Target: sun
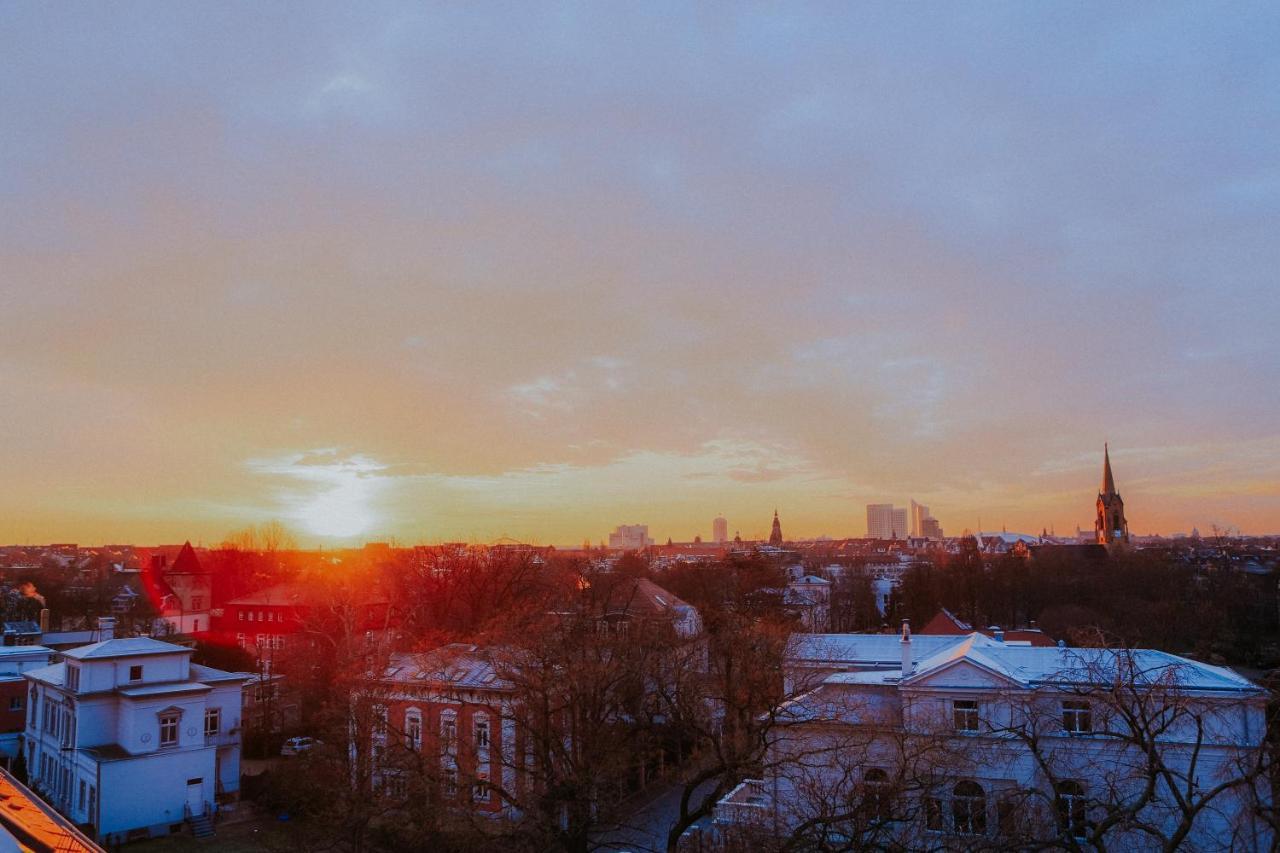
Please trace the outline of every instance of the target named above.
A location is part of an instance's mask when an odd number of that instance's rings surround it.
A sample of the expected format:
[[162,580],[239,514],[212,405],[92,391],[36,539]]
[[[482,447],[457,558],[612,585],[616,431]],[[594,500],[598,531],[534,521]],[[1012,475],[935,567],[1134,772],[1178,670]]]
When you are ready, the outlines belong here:
[[342,539],[356,536],[369,530],[378,520],[370,502],[371,495],[369,483],[360,477],[343,477],[341,482],[326,489],[298,508],[297,517],[301,524],[311,533],[328,538]]

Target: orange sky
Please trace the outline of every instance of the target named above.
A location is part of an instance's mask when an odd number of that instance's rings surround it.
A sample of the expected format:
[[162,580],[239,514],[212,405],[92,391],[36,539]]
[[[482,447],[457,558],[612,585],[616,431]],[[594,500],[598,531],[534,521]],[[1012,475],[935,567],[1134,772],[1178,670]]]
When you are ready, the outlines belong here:
[[1263,6],[1226,19],[1209,8],[1160,7],[1064,21],[1050,9],[934,10],[931,20],[887,7],[847,10],[847,21],[803,12],[568,9],[557,15],[332,7],[244,16],[220,7],[97,10],[31,6],[4,10],[0,46],[9,70],[0,91],[0,487],[0,542],[216,542],[235,528],[280,518],[307,544],[511,537],[566,545],[603,538],[616,523],[647,522],[656,539],[706,537],[718,512],[746,537],[764,536],[776,506],[789,536],[862,535],[866,502],[928,503],[946,530],[1090,526],[1105,439],[1135,534],[1233,526],[1248,532],[1280,532],[1280,388],[1277,111],[1276,10]]

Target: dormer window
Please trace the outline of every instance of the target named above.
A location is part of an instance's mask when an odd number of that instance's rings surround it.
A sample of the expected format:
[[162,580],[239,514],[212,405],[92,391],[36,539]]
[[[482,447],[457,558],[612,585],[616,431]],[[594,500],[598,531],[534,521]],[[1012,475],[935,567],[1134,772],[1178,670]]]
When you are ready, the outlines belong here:
[[73,692],[78,692],[80,688],[80,669],[78,666],[67,664],[66,671],[66,685],[68,689]]
[[129,669],[129,681],[141,681],[143,677],[143,665],[131,665]]

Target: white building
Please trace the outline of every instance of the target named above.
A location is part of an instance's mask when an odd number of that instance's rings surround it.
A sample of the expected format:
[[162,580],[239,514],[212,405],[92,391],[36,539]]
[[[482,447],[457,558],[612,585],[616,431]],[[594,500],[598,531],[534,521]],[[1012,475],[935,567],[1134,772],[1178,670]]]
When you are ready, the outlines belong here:
[[796,635],[785,676],[799,695],[779,710],[784,723],[771,739],[764,778],[745,781],[719,802],[714,821],[720,833],[753,832],[785,837],[797,831],[855,840],[870,849],[978,849],[982,844],[1063,849],[1121,849],[1270,850],[1272,833],[1251,806],[1269,803],[1266,778],[1249,776],[1264,743],[1267,693],[1234,672],[1156,651],[1032,647],[982,635],[912,637],[906,629],[901,638],[890,635]]
[[648,536],[648,525],[638,524],[636,525],[620,525],[609,535],[609,548],[613,550],[634,551],[642,550],[654,544],[654,540]]
[[[93,827],[98,840],[112,843],[171,832],[189,819],[198,835],[206,831],[216,803],[235,799],[239,785],[241,692],[244,676],[193,664],[191,649],[145,638],[109,639],[62,653],[65,661],[24,673],[29,687],[24,741],[30,782],[53,806],[79,824]],[[110,638],[110,624],[102,632]]]
[[896,508],[891,504],[867,504],[866,509],[866,518],[867,538],[880,539],[905,539],[908,534],[907,508]]
[[18,757],[21,747],[26,718],[27,684],[24,674],[28,671],[48,666],[53,650],[43,646],[0,646],[0,762],[6,767],[12,767],[12,762]]

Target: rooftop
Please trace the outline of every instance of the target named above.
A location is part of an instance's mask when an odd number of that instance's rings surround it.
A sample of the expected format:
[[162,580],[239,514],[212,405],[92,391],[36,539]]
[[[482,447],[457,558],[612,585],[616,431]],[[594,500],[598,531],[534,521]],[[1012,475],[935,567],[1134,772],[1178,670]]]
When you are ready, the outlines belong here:
[[193,654],[192,649],[146,637],[120,638],[102,641],[63,652],[64,657],[76,660],[105,659],[131,656],[184,653]]

